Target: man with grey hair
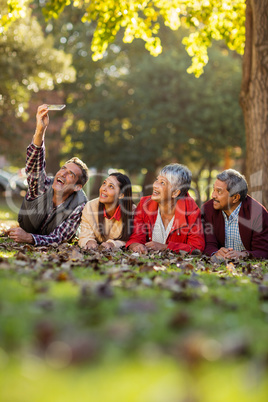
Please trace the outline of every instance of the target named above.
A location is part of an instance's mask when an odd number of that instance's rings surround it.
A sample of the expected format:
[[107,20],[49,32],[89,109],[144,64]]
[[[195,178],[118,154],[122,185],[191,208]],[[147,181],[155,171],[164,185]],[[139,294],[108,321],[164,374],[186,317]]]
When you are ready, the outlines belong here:
[[166,166],[162,169],[153,184],[153,191],[151,196],[142,197],[135,211],[134,224],[133,232],[126,245],[130,250],[147,255],[148,250],[153,250],[155,251],[168,249],[178,253],[181,250],[191,253],[194,250],[203,251],[205,246],[201,220],[201,215],[200,210],[194,200],[189,196],[188,191],[190,187],[192,175],[189,169],[185,166],[175,163]]
[[268,258],[268,212],[263,206],[247,194],[248,188],[245,177],[237,171],[232,169],[228,169],[217,175],[212,194],[212,199],[202,206],[202,217],[206,244],[205,253],[210,256],[214,254],[219,258],[230,259],[244,258],[250,254],[256,258]]

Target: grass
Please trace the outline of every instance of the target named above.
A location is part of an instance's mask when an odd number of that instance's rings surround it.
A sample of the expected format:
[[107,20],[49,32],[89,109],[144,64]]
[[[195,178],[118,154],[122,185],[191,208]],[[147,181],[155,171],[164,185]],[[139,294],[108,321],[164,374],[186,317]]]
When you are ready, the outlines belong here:
[[22,201],[23,200],[19,197],[15,197],[6,196],[6,197],[2,195],[1,197],[0,195],[0,222],[3,223],[3,221],[10,221],[8,220],[16,221],[20,205]]
[[19,197],[4,196],[3,194],[0,194],[0,234],[7,229],[8,229],[13,226],[17,226],[17,218],[19,209],[22,199]]
[[34,248],[16,244],[3,236],[0,240],[0,400],[4,402],[59,402],[63,401],[132,402],[166,402],[191,401],[195,402],[242,401],[266,402],[268,389],[267,374],[268,352],[267,340],[268,326],[268,266],[266,261],[242,261],[238,264],[216,264],[204,257],[172,254],[152,255],[145,258],[133,257],[129,252],[82,254],[76,244],[64,245],[57,248]]
[[189,378],[189,372],[171,359],[164,356],[147,359],[137,357],[131,360],[123,360],[114,365],[108,364],[80,368],[54,369],[49,366],[50,362],[46,362],[28,354],[23,362],[11,361],[1,375],[0,383],[2,400],[6,402],[40,402],[55,401],[59,402],[88,401],[101,401],[114,402],[121,401],[138,402],[175,402],[188,400],[206,402],[236,402],[240,400],[247,402],[255,401],[266,402],[268,387],[264,381],[260,384],[258,379],[250,377],[252,369],[249,365],[240,362],[236,364],[222,363],[202,364]]
[[[102,401],[173,401],[189,399],[195,401],[236,401],[238,397],[248,401],[264,401],[267,390],[267,324],[268,302],[260,296],[259,285],[265,286],[267,271],[266,262],[248,261],[245,266],[235,266],[231,272],[226,265],[216,266],[199,257],[191,259],[191,269],[186,271],[190,261],[174,263],[177,256],[171,254],[163,258],[166,271],[155,271],[154,267],[164,263],[158,257],[134,260],[130,253],[120,252],[115,255],[97,253],[93,256],[81,254],[79,261],[71,261],[71,250],[74,246],[65,247],[65,262],[60,262],[63,253],[62,249],[29,250],[15,244],[3,237],[0,246],[2,258],[0,264],[0,370],[1,374],[0,397],[2,401],[76,401],[77,391],[83,400]],[[6,250],[10,250],[9,258],[4,257]],[[41,390],[50,389],[49,394]],[[101,386],[105,377],[105,387]]]

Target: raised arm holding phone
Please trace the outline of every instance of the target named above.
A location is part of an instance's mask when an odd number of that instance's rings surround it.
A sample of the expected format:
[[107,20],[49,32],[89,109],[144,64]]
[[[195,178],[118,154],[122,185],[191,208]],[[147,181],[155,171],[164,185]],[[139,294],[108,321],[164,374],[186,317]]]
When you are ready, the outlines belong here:
[[54,243],[60,243],[66,240],[70,240],[75,234],[80,223],[82,211],[87,199],[85,194],[82,189],[88,179],[88,169],[84,162],[75,157],[67,161],[56,174],[54,178],[48,177],[46,173],[45,150],[45,134],[49,124],[48,105],[44,104],[38,107],[36,118],[36,128],[32,142],[27,148],[26,165],[26,169],[28,185],[28,190],[24,199],[19,213],[18,220],[20,227],[10,229],[8,233],[10,238],[21,243],[28,243],[36,245],[46,245]]

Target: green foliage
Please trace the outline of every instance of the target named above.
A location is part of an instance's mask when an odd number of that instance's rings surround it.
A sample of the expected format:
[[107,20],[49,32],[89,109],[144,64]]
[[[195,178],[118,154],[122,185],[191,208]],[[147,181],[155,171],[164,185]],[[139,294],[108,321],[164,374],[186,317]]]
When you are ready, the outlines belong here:
[[[182,38],[191,35],[195,20],[192,13],[183,19],[191,29],[177,32],[168,29],[165,25],[176,29],[179,23],[178,13],[169,10],[170,2],[151,2],[150,6],[145,1],[142,5],[145,14],[152,24],[156,21],[156,8],[164,14],[165,24],[158,22],[157,31],[164,45],[163,51],[157,58],[153,58],[144,50],[143,41],[137,38],[130,47],[125,41],[125,33],[121,30],[112,44],[106,48],[103,58],[93,63],[89,45],[96,34],[95,24],[89,22],[81,23],[84,12],[82,3],[68,6],[57,20],[51,20],[45,24],[39,13],[40,8],[35,2],[34,15],[43,26],[48,36],[43,47],[50,46],[49,54],[53,55],[50,41],[52,36],[63,58],[66,51],[73,56],[73,65],[77,72],[76,82],[62,85],[68,106],[66,110],[66,125],[63,133],[65,144],[63,152],[69,155],[77,154],[90,165],[101,169],[109,167],[123,168],[132,173],[139,173],[142,168],[154,172],[158,167],[171,161],[177,161],[189,164],[195,175],[203,168],[210,169],[223,159],[225,150],[240,150],[240,155],[244,148],[244,130],[241,111],[238,103],[241,75],[241,57],[227,50],[223,42],[210,48],[209,55],[211,62],[207,67],[206,72],[198,80],[186,73],[191,61],[181,44]],[[99,1],[94,15],[105,19],[114,7],[124,6],[121,1],[117,5],[112,1],[107,3]],[[55,66],[55,74],[63,70],[56,62],[46,64],[47,57],[36,60],[35,65],[40,66],[44,63],[46,68]],[[197,9],[199,17],[207,20],[211,19],[211,6],[206,4],[206,13],[202,12],[204,4]],[[23,89],[32,89],[27,76],[26,86],[16,87],[12,94],[13,98],[20,93],[24,95]],[[135,12],[135,2],[127,2],[126,6]],[[49,7],[62,6],[66,3],[52,2]],[[52,79],[47,80],[46,73],[43,81],[52,83]],[[11,38],[14,27],[8,31]],[[105,14],[101,13],[101,7],[105,7]],[[36,84],[35,91],[43,87]],[[90,2],[89,7],[93,7],[96,2]],[[211,32],[210,43],[214,37]],[[38,49],[33,49],[36,55]]]
[[[203,72],[203,67],[208,62],[207,48],[211,46],[212,40],[224,40],[227,46],[241,54],[243,53],[245,37],[245,0],[227,0],[223,2],[219,0],[210,1],[206,0],[199,1],[193,0],[146,0],[142,1],[138,0],[94,0],[90,1],[74,0],[49,0],[43,10],[46,18],[57,18],[67,5],[71,4],[83,10],[82,22],[88,22],[94,26],[94,31],[91,43],[92,57],[95,61],[102,58],[109,45],[113,42],[120,31],[124,31],[123,38],[124,43],[131,43],[135,39],[142,39],[145,43],[145,47],[154,57],[162,53],[162,47],[159,32],[162,21],[171,29],[175,30],[182,26],[191,28],[190,35],[185,37],[184,43],[189,54],[192,58],[192,66],[187,70],[198,76]],[[5,13],[2,17],[2,24],[5,28],[10,20],[16,19],[25,5],[24,1],[8,1],[9,10],[13,12],[11,19]]]
[[[51,36],[45,38],[40,25],[35,17],[33,17],[29,9],[26,14],[25,18],[18,20],[13,24],[0,37],[0,68],[1,72],[0,81],[0,118],[2,123],[0,128],[1,144],[1,154],[8,154],[14,158],[20,156],[21,149],[19,145],[21,140],[21,122],[27,118],[26,111],[31,95],[41,90],[51,90],[65,82],[75,80],[75,71],[71,65],[72,62],[71,55],[66,54],[62,51],[54,48],[53,38]],[[12,141],[12,145],[16,142],[17,146],[12,148],[10,145]],[[26,160],[24,156],[22,160]]]
[[207,50],[211,45],[213,40],[223,40],[230,49],[234,50],[240,54],[244,53],[245,33],[245,10],[246,4],[244,0],[226,0],[228,1],[217,0],[209,1],[205,0],[201,1],[189,0],[188,5],[186,20],[186,26],[191,27],[192,33],[183,39],[183,44],[185,44],[187,52],[192,58],[192,66],[187,71],[195,74],[198,78],[203,72],[203,68],[209,60]]
[[185,72],[190,61],[181,44],[182,34],[162,27],[160,33],[165,45],[163,53],[156,58],[152,58],[144,49],[142,41],[137,40],[130,46],[117,41],[107,49],[105,57],[97,62],[93,63],[88,48],[88,42],[93,34],[92,28],[80,24],[79,12],[69,7],[58,22],[50,22],[48,26],[63,50],[68,49],[73,55],[74,66],[77,72],[76,84],[65,85],[68,105],[66,112],[68,117],[64,131],[65,141],[64,152],[69,156],[76,153],[91,166],[101,169],[110,167],[126,169],[129,173],[138,173],[144,168],[153,172],[161,165],[175,161],[190,164],[193,171],[199,171],[200,167],[206,168],[216,166],[224,157],[225,149],[244,149],[244,130],[242,114],[238,101],[241,77],[241,57],[228,50],[223,43],[213,46],[209,53],[211,61],[205,73],[198,80]]
[[0,22],[0,34],[7,30],[7,29],[12,23],[13,22],[21,18],[25,18],[27,13],[27,7],[29,3],[29,0],[1,0],[0,3],[1,7]]
[[58,18],[60,14],[64,9],[67,6],[72,2],[69,0],[58,0],[56,1],[52,0],[46,2],[46,5],[43,11],[44,11],[44,15],[49,19],[50,18]]

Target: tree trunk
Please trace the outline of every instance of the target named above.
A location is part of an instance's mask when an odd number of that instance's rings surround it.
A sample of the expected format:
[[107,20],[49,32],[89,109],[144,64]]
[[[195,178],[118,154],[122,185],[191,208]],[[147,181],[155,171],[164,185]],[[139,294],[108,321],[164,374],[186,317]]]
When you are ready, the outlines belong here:
[[143,187],[143,196],[147,196],[152,194],[152,189],[153,183],[155,179],[155,171],[148,171],[145,176],[144,178]]
[[206,200],[207,202],[210,198],[211,200],[212,188],[212,184],[211,186],[212,178],[212,174],[213,166],[210,162],[208,169],[209,174],[207,179],[207,183],[206,194],[207,198]]
[[204,170],[206,166],[206,162],[204,162],[200,167],[198,171],[192,177],[192,182],[195,183],[195,189],[192,188],[192,185],[191,187],[195,192],[195,197],[194,197],[197,204],[200,207],[202,203],[201,198],[201,194],[199,182],[201,175],[202,171]]
[[268,208],[268,112],[268,9],[266,0],[247,0],[246,13],[246,34],[245,51],[243,61],[243,76],[241,89],[240,100],[243,111],[245,123],[247,152],[246,157],[246,176],[248,181],[250,194]]
[[[89,199],[93,199],[98,197],[99,195],[99,189],[101,186],[104,179],[107,175],[106,173],[106,175],[100,170],[98,170],[95,174],[94,176],[93,183],[90,187],[88,192],[87,195]],[[91,184],[91,179],[90,182],[89,184]]]
[[201,198],[199,182],[199,176],[194,176],[192,177],[192,181],[195,185],[195,188],[191,188],[194,190],[195,194],[194,198],[195,200],[195,201],[200,208],[201,204]]

